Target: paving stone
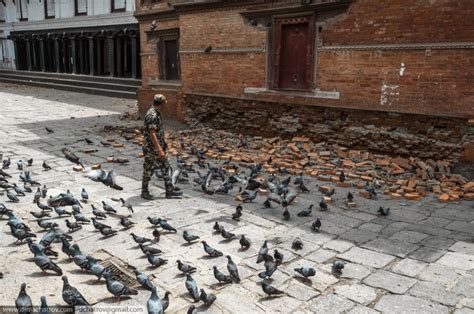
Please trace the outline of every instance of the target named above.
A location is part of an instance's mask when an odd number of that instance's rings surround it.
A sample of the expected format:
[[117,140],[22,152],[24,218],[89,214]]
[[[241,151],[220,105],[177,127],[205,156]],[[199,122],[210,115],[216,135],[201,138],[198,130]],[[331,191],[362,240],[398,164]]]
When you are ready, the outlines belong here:
[[418,297],[426,299],[443,304],[449,306],[454,306],[461,300],[461,296],[451,292],[447,291],[446,287],[436,283],[425,281],[418,281],[408,292],[408,294]]
[[289,295],[301,301],[305,301],[305,302],[321,294],[317,291],[318,290],[313,289],[306,284],[301,283],[295,280],[293,280],[288,284],[286,284],[280,288],[285,291]]
[[306,256],[306,258],[310,260],[319,264],[321,264],[334,257],[335,255],[336,257],[336,252],[328,250],[323,249],[319,249]]
[[282,297],[270,298],[264,298],[260,300],[260,304],[261,304],[266,308],[273,312],[286,313],[293,313],[294,310],[302,304],[302,302],[294,298],[287,296],[280,296]]
[[[347,261],[340,277],[342,278],[353,279],[361,280],[366,277],[373,272],[373,269],[371,269],[362,265],[348,262]],[[332,273],[332,263],[328,263],[319,268],[327,273]]]
[[428,267],[419,274],[419,279],[433,282],[441,284],[448,287],[452,287],[457,280],[465,273],[459,272],[451,268],[446,267],[442,265],[434,263],[429,265]]
[[404,230],[397,233],[390,237],[390,239],[397,240],[401,242],[416,243],[418,243],[427,237],[429,236],[425,234],[413,231],[410,231]]
[[453,221],[453,222],[445,226],[445,228],[449,230],[453,230],[471,234],[474,234],[474,223],[470,223],[463,221]]
[[370,303],[376,299],[377,295],[375,289],[363,285],[357,284],[350,285],[345,285],[337,286],[334,291],[337,294],[345,297],[350,300],[351,300],[360,304],[366,305]]
[[469,308],[463,307],[465,308],[457,309],[452,313],[457,314],[474,314],[474,310]]
[[451,239],[445,237],[435,236],[431,236],[424,239],[424,240],[420,242],[420,245],[436,249],[444,250],[449,248],[455,241]]
[[426,268],[428,264],[417,260],[406,258],[405,258],[394,265],[391,270],[396,273],[410,277],[415,277],[422,271]]
[[333,294],[329,294],[322,297],[317,298],[307,307],[311,312],[316,313],[338,313],[347,312],[355,306],[355,303],[347,299],[337,295]]
[[362,247],[370,249],[378,252],[397,256],[403,258],[409,254],[417,249],[418,247],[417,245],[392,239],[381,238],[377,238],[362,245]]
[[405,295],[386,295],[379,300],[374,307],[374,309],[382,312],[389,313],[409,313],[418,314],[425,313],[429,314],[436,313],[449,313],[448,308],[437,303],[431,302],[423,299]]
[[470,243],[463,241],[459,241],[455,243],[450,247],[449,246],[449,251],[452,251],[467,254],[474,255],[474,243]]
[[458,307],[466,307],[472,309],[474,309],[474,297],[471,298],[467,297],[462,299],[461,299],[457,306]]
[[471,304],[474,309],[474,276],[466,276],[462,278],[461,278],[451,290],[454,293],[462,295],[473,299],[471,303]]
[[396,294],[402,294],[404,293],[417,282],[416,280],[408,277],[399,275],[394,273],[382,270],[380,270],[370,275],[362,281],[363,283],[373,287],[381,288]]
[[346,313],[351,314],[374,314],[381,313],[371,308],[365,306],[357,305],[357,306],[353,308],[348,312]]
[[379,232],[385,227],[382,225],[377,224],[370,222],[369,222],[360,226],[359,229],[364,230],[370,231],[373,232]]
[[386,236],[389,237],[403,229],[410,225],[408,224],[410,223],[402,222],[393,222],[381,230],[381,234]]
[[337,255],[337,257],[346,260],[356,263],[375,268],[381,268],[385,266],[395,259],[395,257],[365,249],[357,247],[353,247],[348,251],[342,254]]
[[409,257],[415,259],[429,263],[435,262],[436,261],[444,255],[447,252],[442,250],[438,250],[426,247],[422,247],[410,254]]
[[354,246],[354,243],[346,240],[336,239],[334,239],[324,244],[323,247],[329,249],[333,250],[340,253],[343,252],[347,251],[349,249]]
[[366,230],[354,229],[351,230],[341,235],[340,234],[340,238],[353,241],[354,242],[360,244],[360,243],[364,243],[377,237],[378,235],[377,233]]
[[442,257],[438,260],[437,259],[437,263],[450,267],[451,267],[468,271],[474,269],[474,255],[470,255],[461,253],[453,252],[448,252]]

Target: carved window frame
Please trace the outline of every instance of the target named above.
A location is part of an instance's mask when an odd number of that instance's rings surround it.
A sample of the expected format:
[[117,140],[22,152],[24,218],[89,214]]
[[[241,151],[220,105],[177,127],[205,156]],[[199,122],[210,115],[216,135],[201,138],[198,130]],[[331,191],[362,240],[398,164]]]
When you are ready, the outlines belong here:
[[86,16],[88,13],[88,5],[87,0],[82,0],[83,1],[85,1],[85,11],[81,12],[79,12],[79,1],[81,1],[81,0],[74,0],[74,8],[75,16]]
[[[51,5],[55,8],[55,0],[50,1],[48,0],[42,0],[44,1],[44,5],[45,19],[54,19],[55,17],[55,13],[52,15],[48,15],[48,11],[49,5]],[[55,9],[53,10],[55,11]]]

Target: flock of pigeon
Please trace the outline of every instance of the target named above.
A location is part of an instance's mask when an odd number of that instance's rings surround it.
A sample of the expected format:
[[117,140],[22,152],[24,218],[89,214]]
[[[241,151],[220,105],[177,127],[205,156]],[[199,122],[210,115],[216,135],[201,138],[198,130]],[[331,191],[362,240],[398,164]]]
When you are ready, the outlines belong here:
[[[78,244],[74,243],[71,233],[90,224],[106,238],[116,235],[119,231],[100,221],[108,217],[117,218],[125,231],[137,224],[131,220],[134,210],[131,204],[120,197],[121,206],[127,209],[129,215],[121,215],[108,203],[102,200],[102,210],[90,203],[92,217],[82,213],[90,197],[83,187],[79,199],[68,190],[55,196],[48,196],[48,188],[33,179],[30,169],[34,168],[33,159],[16,161],[23,187],[11,182],[11,177],[7,172],[11,164],[10,158],[4,159],[1,155],[0,188],[5,189],[8,200],[12,205],[21,201],[28,193],[34,194],[33,201],[40,211],[30,211],[41,229],[46,231],[39,242],[34,240],[37,236],[22,220],[15,216],[15,211],[0,202],[0,216],[7,216],[11,234],[19,242],[26,241],[34,257],[34,263],[44,272],[51,272],[63,277],[62,297],[65,303],[71,306],[88,306],[89,302],[77,289],[70,285],[67,276],[63,275],[63,270],[52,260],[60,255],[53,249],[52,244],[56,242],[61,243],[61,251],[82,270],[96,276],[98,280],[105,279],[106,289],[118,300],[124,296],[138,295],[138,291],[130,288],[104,266],[101,261],[82,252]],[[272,174],[264,180],[261,174],[262,168],[261,164],[252,165],[245,169],[229,160],[219,167],[205,162],[204,151],[191,145],[190,153],[197,158],[196,165],[208,172],[204,174],[193,168],[194,164],[177,157],[177,169],[171,173],[173,184],[188,182],[190,173],[197,173],[193,180],[206,195],[230,194],[236,184],[239,188],[238,197],[244,204],[255,201],[259,190],[267,190],[266,199],[263,204],[267,208],[276,204],[283,208],[283,219],[287,220],[291,219],[289,207],[301,193],[309,192],[302,174],[293,177],[289,176],[284,179]],[[161,233],[178,233],[178,230],[163,218],[147,217],[148,222],[154,227],[151,237],[141,236],[133,232],[129,234],[137,244],[151,266],[157,268],[169,262],[162,255],[162,251],[152,245],[159,242]],[[267,240],[258,250],[257,264],[263,263],[264,270],[256,274],[261,280],[262,291],[269,297],[285,294],[267,282],[284,261],[284,255],[276,249],[270,254]],[[195,267],[180,260],[176,260],[178,270],[186,276],[185,286],[194,302],[202,301],[205,307],[211,306],[216,299],[216,295],[199,288],[192,276]],[[151,292],[147,305],[148,313],[163,313],[170,305],[169,292],[160,298],[155,287],[145,273],[135,270],[136,279],[141,286]],[[228,275],[221,271],[217,266],[213,266],[213,275],[219,284],[240,283],[239,269],[230,255],[226,255]],[[88,177],[117,190],[123,190],[117,183],[115,174],[101,169],[89,172]],[[32,301],[26,292],[26,284],[23,282],[16,303],[18,310],[23,313],[31,313]],[[237,239],[237,235],[227,230],[217,221],[209,228],[227,240]],[[308,265],[293,270],[305,281],[316,274],[316,270]],[[224,253],[214,248],[205,241],[201,241],[205,253],[214,258],[223,257]],[[84,162],[68,149],[62,151],[68,160],[84,167]],[[54,212],[59,217],[68,217],[64,221],[67,231],[62,231],[57,222],[47,221]],[[182,229],[183,240],[189,244],[198,242],[200,237]],[[240,235],[239,242],[242,251],[252,247],[252,241],[245,235]],[[337,260],[332,265],[333,274],[339,277],[344,267],[344,262]],[[231,218],[238,222],[243,215],[243,205],[238,205]],[[311,217],[313,209],[313,204],[297,213],[298,217]],[[312,231],[319,232],[322,227],[321,218],[316,218],[311,226]],[[300,237],[292,241],[292,250],[300,250],[304,245]],[[41,313],[49,313],[46,298],[41,296]],[[366,185],[366,189],[374,198],[377,194],[376,187]],[[320,211],[328,211],[328,205],[323,200],[319,204]],[[389,208],[379,207],[379,213],[385,216],[389,214]],[[43,171],[48,171],[52,168],[43,161]],[[196,307],[192,304],[187,312],[192,314]],[[349,192],[347,196],[348,201],[353,202],[353,195]],[[232,175],[225,169],[234,169],[237,174]],[[322,193],[326,196],[331,196],[335,190]],[[342,171],[340,177],[342,182],[346,178]],[[36,193],[33,193],[33,187],[37,187]]]

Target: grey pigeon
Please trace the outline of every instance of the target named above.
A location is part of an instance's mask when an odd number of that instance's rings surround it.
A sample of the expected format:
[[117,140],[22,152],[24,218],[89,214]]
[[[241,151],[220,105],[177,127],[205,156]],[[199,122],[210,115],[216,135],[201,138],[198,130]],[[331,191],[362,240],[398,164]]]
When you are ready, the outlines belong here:
[[40,219],[38,219],[37,222],[40,227],[45,230],[48,230],[53,227],[57,227],[58,225],[59,224],[48,221]]
[[128,229],[132,227],[135,223],[127,218],[128,217],[121,217],[120,220],[120,224],[126,229]]
[[196,306],[195,305],[191,305],[188,309],[186,313],[187,314],[194,314],[195,310],[196,310]]
[[44,204],[39,201],[36,203],[38,207],[39,208],[44,211],[52,211],[54,210],[52,206],[51,208],[49,205]]
[[87,301],[77,289],[73,287],[69,284],[67,276],[63,276],[62,278],[63,282],[62,297],[65,302],[69,305],[76,306],[90,305]]
[[323,199],[319,204],[321,212],[322,211],[326,211],[328,210],[328,206],[324,201]]
[[240,205],[239,204],[236,208],[235,214],[234,212],[232,215],[232,219],[238,221],[239,221],[241,216],[242,216],[242,206]]
[[299,217],[306,217],[310,216],[312,212],[313,204],[312,204],[307,208],[304,209],[296,215]]
[[92,181],[100,182],[109,187],[116,190],[123,190],[123,187],[119,186],[116,182],[116,176],[113,170],[107,173],[105,170],[101,169],[97,169],[92,171],[87,175],[89,179],[94,180]]
[[57,257],[58,255],[58,253],[49,248],[47,248],[42,245],[38,243],[35,242],[34,243],[32,238],[26,238],[30,251],[34,254],[35,254],[36,248],[40,251],[45,253],[45,254],[49,256],[53,256]]
[[27,160],[27,162],[28,166],[32,166],[33,162],[33,158],[31,158]]
[[296,250],[301,250],[303,248],[303,244],[302,240],[298,237],[294,240],[293,240],[292,244],[292,248]]
[[3,160],[3,164],[2,169],[8,169],[11,164],[11,160],[9,156],[9,158],[5,160]]
[[67,219],[65,219],[66,225],[69,231],[72,232],[77,230],[82,229],[82,225],[81,225],[77,222],[72,222]]
[[98,219],[103,219],[107,218],[107,217],[106,213],[97,208],[92,204],[91,206],[92,208],[92,212],[94,216]]
[[317,218],[312,224],[311,228],[316,231],[319,232],[321,225],[321,221],[319,217],[317,217]]
[[18,296],[16,300],[15,299],[15,304],[18,311],[18,313],[31,313],[33,312],[33,308],[32,301],[30,297],[26,292],[26,283],[22,283],[20,291]]
[[384,216],[388,216],[390,209],[391,208],[380,206],[378,211],[380,215]]
[[310,267],[301,267],[299,268],[295,268],[294,270],[306,279],[310,277],[315,276],[316,272],[314,268]]
[[38,314],[50,314],[51,312],[51,311],[48,306],[45,296],[41,296],[40,299],[41,303],[40,308],[38,312]]
[[158,222],[161,228],[168,231],[175,232],[176,234],[177,230],[173,227],[165,220],[161,218],[158,218]]
[[51,261],[49,257],[36,246],[33,247],[33,248],[35,256],[34,257],[34,261],[37,266],[44,272],[48,270],[50,270],[60,275],[62,275],[62,269],[56,264],[52,261]]
[[150,223],[151,224],[154,226],[158,226],[160,222],[158,218],[154,217],[149,217],[148,215],[147,219]]
[[216,221],[213,227],[215,233],[220,233],[222,228],[224,228],[220,225],[218,225],[220,224]]
[[241,247],[241,249],[247,250],[251,246],[251,242],[243,235],[241,235],[241,237],[239,241],[239,243]]
[[279,264],[281,264],[283,261],[284,255],[276,249],[274,251],[274,255],[273,255],[275,259],[275,261]]
[[240,277],[238,271],[237,266],[233,261],[230,255],[227,255],[228,262],[227,264],[227,268],[232,279],[238,283],[240,282]]
[[340,274],[342,273],[342,269],[344,269],[345,265],[342,261],[337,260],[333,262],[332,267],[332,272],[336,274]]
[[185,263],[181,262],[182,261],[178,259],[177,261],[176,261],[178,265],[178,269],[185,274],[189,274],[194,272],[198,269],[197,268]]
[[25,191],[29,193],[32,193],[33,192],[31,184],[29,182],[25,182],[23,185],[24,192]]
[[110,228],[102,228],[98,230],[100,231],[100,233],[106,238],[113,236],[117,234],[117,230],[114,230]]
[[111,206],[104,201],[102,201],[103,207],[104,210],[108,213],[114,213],[114,214],[118,212]]
[[222,228],[221,231],[221,235],[224,239],[229,240],[234,239],[236,235],[233,233],[226,231],[225,228]]
[[187,278],[185,284],[186,288],[191,296],[195,302],[199,302],[200,298],[200,297],[197,285],[195,281],[192,277],[191,275],[187,274],[186,276]]
[[287,207],[285,207],[284,210],[283,214],[284,220],[288,220],[286,221],[290,220],[290,213]]
[[171,295],[171,293],[167,291],[166,290],[165,295],[162,299],[161,302],[163,306],[163,310],[166,311],[166,310],[169,306],[170,302],[169,301],[169,295]]
[[45,171],[51,170],[52,169],[51,166],[50,166],[45,162],[47,161],[43,161],[43,162],[42,166]]
[[266,255],[265,257],[265,261],[264,265],[265,267],[265,271],[258,274],[259,277],[263,279],[265,279],[270,278],[277,269],[278,265],[277,263],[273,261],[273,259],[270,255]]
[[132,205],[127,202],[122,198],[120,198],[121,204],[122,202],[122,207],[124,207],[128,209],[131,213],[135,213],[134,212]]
[[187,233],[189,232],[185,230],[183,232],[183,237],[186,242],[190,243],[200,238],[201,237],[197,236]]
[[258,255],[257,259],[257,263],[260,263],[264,261],[264,256],[268,254],[268,247],[267,245],[268,241],[266,240],[265,239],[264,243],[260,249]]
[[215,249],[208,245],[206,241],[202,241],[200,242],[204,244],[203,245],[204,249],[207,254],[212,257],[216,257],[223,256],[223,253]]
[[138,291],[134,289],[131,289],[127,287],[123,283],[118,280],[115,279],[115,277],[108,273],[104,274],[104,276],[106,279],[106,286],[108,291],[115,296],[118,301],[123,296],[137,295]]
[[62,150],[61,150],[65,156],[65,158],[74,163],[81,166],[84,170],[84,167],[85,169],[83,161],[78,157],[71,151],[67,148],[62,148]]
[[352,203],[354,198],[353,194],[350,192],[348,192],[347,197],[348,202]]
[[151,254],[152,255],[156,255],[161,253],[163,252],[159,249],[148,246],[146,246],[143,244],[139,244],[139,246],[142,251],[146,256],[147,252]]
[[273,295],[279,295],[284,294],[284,292],[279,290],[274,287],[270,285],[265,282],[262,282],[262,288],[263,290],[269,297]]
[[213,266],[213,272],[214,276],[218,281],[220,283],[231,283],[233,282],[231,277],[227,275],[226,275],[218,270],[217,266]]
[[38,186],[38,188],[34,196],[33,203],[38,203],[41,198],[42,194],[41,195],[41,190]]
[[147,257],[148,261],[152,266],[157,267],[158,267],[167,263],[168,262],[167,260],[155,255],[153,255],[149,252],[145,253],[145,254]]
[[205,306],[210,306],[216,300],[216,296],[214,294],[210,293],[206,293],[204,289],[200,289],[200,300],[204,302]]
[[13,189],[17,195],[18,196],[25,196],[24,190],[15,183],[13,183]]
[[86,217],[81,213],[75,212],[73,212],[73,215],[76,221],[76,222],[81,223],[88,224],[92,221]]
[[54,207],[54,210],[58,216],[68,215],[71,216],[72,214],[72,213],[68,211],[64,208],[60,207]]
[[49,212],[45,211],[38,212],[30,211],[30,214],[39,220],[41,220],[41,218],[50,217],[50,216]]
[[96,260],[92,258],[88,257],[86,257],[88,263],[87,266],[88,271],[93,274],[98,278],[99,281],[102,277],[104,277],[109,273],[107,269]]
[[152,240],[151,239],[139,236],[133,233],[131,233],[132,236],[134,240],[137,244],[143,244],[147,242],[152,242]]
[[19,241],[21,242],[29,237],[36,237],[36,235],[27,231],[27,230],[19,228],[14,227],[10,221],[6,224],[10,226],[12,234],[17,240],[17,242]]
[[147,302],[147,306],[148,314],[163,314],[164,312],[163,304],[157,294],[156,288],[157,287],[153,286],[151,291],[152,291],[150,296]]
[[12,192],[8,190],[7,192],[7,196],[10,201],[10,202],[17,203],[20,201],[15,193]]
[[150,280],[146,274],[139,271],[135,269],[134,272],[136,276],[137,281],[139,282],[142,287],[146,289],[151,291],[155,286],[152,284]]
[[153,242],[157,243],[158,241],[159,243],[160,239],[161,234],[159,230],[158,229],[154,229],[152,233],[153,237],[154,237]]
[[111,226],[104,224],[96,220],[96,218],[91,218],[91,220],[95,229],[100,230],[104,228],[111,228]]
[[88,200],[89,198],[89,196],[86,190],[84,189],[86,188],[82,188],[81,195],[82,199],[86,204]]

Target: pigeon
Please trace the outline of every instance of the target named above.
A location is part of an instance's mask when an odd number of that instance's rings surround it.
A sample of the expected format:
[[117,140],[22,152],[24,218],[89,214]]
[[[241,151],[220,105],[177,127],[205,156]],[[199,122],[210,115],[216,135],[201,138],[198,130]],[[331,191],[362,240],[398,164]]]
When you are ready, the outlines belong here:
[[324,201],[323,199],[319,204],[321,212],[322,211],[326,211],[328,210],[328,206]]
[[171,295],[171,293],[167,291],[166,290],[165,295],[161,301],[161,302],[163,306],[163,311],[167,311],[166,310],[169,306],[169,295]]
[[246,249],[250,248],[251,244],[249,240],[243,235],[241,235],[241,239],[240,237],[239,243],[241,247],[241,249],[248,250]]
[[345,265],[342,261],[337,260],[333,262],[332,267],[332,272],[336,274],[340,274],[342,273],[342,269],[344,269]]
[[186,242],[190,243],[194,241],[199,239],[201,237],[190,234],[185,230],[183,232],[183,237]]
[[32,166],[33,162],[33,158],[31,158],[27,160],[27,164],[28,166]]
[[63,283],[62,298],[68,305],[77,306],[86,305],[90,305],[78,290],[69,284],[67,276],[62,276]]
[[224,239],[229,240],[233,239],[236,235],[233,233],[226,231],[225,228],[222,228],[221,231],[221,235]]
[[104,210],[108,213],[114,213],[114,214],[118,212],[111,206],[104,201],[102,201],[103,207]]
[[235,282],[239,283],[240,281],[240,277],[238,271],[237,266],[233,261],[230,255],[227,255],[228,262],[227,264],[227,268],[231,277]]
[[123,188],[116,183],[116,176],[113,170],[107,173],[105,170],[101,169],[97,169],[92,171],[88,173],[87,177],[92,180],[98,182],[100,182],[109,187],[116,190],[123,190]]
[[249,203],[254,201],[252,200],[255,200],[257,196],[257,191],[253,192],[255,193],[250,194],[247,196],[243,197],[243,202],[245,203]]
[[304,193],[309,193],[310,191],[304,184],[302,181],[298,186],[301,192]]
[[26,292],[26,283],[22,283],[20,291],[18,296],[16,300],[15,299],[15,304],[18,311],[18,313],[31,313],[33,312],[33,308],[32,301],[30,297]]
[[115,296],[118,301],[123,296],[137,295],[138,291],[134,289],[131,289],[125,286],[125,284],[115,279],[115,277],[109,273],[105,273],[104,276],[106,279],[106,286],[108,291]]
[[6,224],[10,226],[12,235],[17,239],[17,243],[19,241],[21,242],[29,237],[36,237],[36,235],[27,231],[28,230],[17,228],[12,226],[12,221],[11,223],[10,221]]
[[218,280],[219,284],[222,283],[232,283],[233,281],[231,277],[227,275],[226,275],[218,270],[217,266],[213,266],[213,271],[214,277]]
[[186,313],[187,314],[194,314],[195,310],[196,310],[196,306],[195,305],[191,305],[188,309]]
[[88,224],[92,221],[91,220],[85,217],[82,213],[74,212],[73,211],[73,215],[76,221],[76,222],[81,223]]
[[290,213],[287,207],[285,207],[284,210],[283,214],[284,220],[288,220],[286,221],[290,220]]
[[65,219],[66,225],[70,232],[76,231],[77,230],[82,229],[82,225],[81,225],[77,222],[72,222],[67,219]]
[[111,236],[113,236],[117,234],[117,231],[112,229],[113,228],[108,228],[107,227],[99,229],[100,233],[106,238],[107,238]]
[[73,259],[74,263],[82,269],[87,269],[89,265],[90,261],[87,256],[83,255],[78,245],[76,244],[72,244],[69,248],[73,256]]
[[335,189],[332,188],[328,190],[323,190],[321,191],[324,196],[329,197],[333,196],[335,193]]
[[277,269],[278,265],[277,263],[273,261],[273,258],[269,255],[268,254],[265,258],[265,260],[266,260],[264,264],[265,268],[265,271],[258,274],[258,277],[264,279],[270,278],[272,275]]
[[62,269],[56,264],[52,261],[50,259],[44,252],[40,250],[38,246],[33,246],[34,254],[35,254],[34,259],[35,264],[44,272],[47,270],[50,270],[58,274],[58,275],[62,275]]
[[91,273],[95,275],[98,279],[99,280],[103,277],[110,273],[109,272],[107,269],[96,260],[90,257],[86,257],[87,261],[87,267],[86,267],[89,271]]
[[151,224],[156,227],[157,226],[158,226],[160,222],[158,218],[152,217],[147,217],[147,219],[150,223]]
[[321,221],[319,217],[317,217],[317,219],[313,222],[311,227],[312,229],[313,230],[319,232],[321,225]]
[[242,206],[240,205],[239,204],[236,208],[235,214],[234,212],[232,215],[232,219],[238,221],[239,221],[241,216],[242,216]]
[[46,198],[48,189],[46,185],[42,185],[44,186],[41,188],[41,193],[43,198]]
[[131,213],[135,213],[134,212],[132,205],[131,205],[122,198],[120,198],[121,204],[122,202],[122,207],[124,207],[128,209]]
[[136,276],[137,281],[139,282],[142,287],[148,290],[152,291],[155,287],[151,282],[147,275],[135,269],[134,272]]
[[274,251],[274,255],[273,255],[275,259],[275,260],[278,264],[282,264],[284,256],[283,254],[276,249]]
[[369,185],[368,181],[366,181],[366,183],[364,187],[364,188],[369,194],[371,198],[375,198],[377,195],[377,193],[374,187]]
[[71,258],[73,257],[75,252],[74,248],[71,249],[71,245],[69,241],[64,237],[59,238],[61,239],[62,244],[61,251],[66,254],[69,258]]
[[45,296],[41,296],[40,299],[41,304],[39,309],[38,314],[50,314],[51,312],[51,311],[48,306]]
[[313,204],[312,204],[307,208],[304,209],[296,215],[299,217],[306,217],[310,216],[312,212]]
[[40,219],[38,219],[37,222],[40,227],[45,230],[48,230],[52,228],[52,227],[56,227],[59,225],[56,223],[52,223],[54,222],[47,221]]
[[98,221],[94,218],[91,218],[91,220],[95,229],[99,230],[99,231],[104,228],[111,228],[111,226],[104,224]]
[[161,228],[167,231],[174,232],[176,233],[178,231],[173,227],[165,220],[161,218],[158,218],[158,222]]
[[390,209],[391,208],[380,206],[378,210],[379,214],[383,216],[388,216]]
[[84,170],[85,169],[83,161],[67,148],[64,148],[60,151],[66,156],[64,157],[73,163],[74,163],[81,166]]
[[315,276],[316,272],[314,268],[310,267],[301,267],[299,268],[295,268],[294,271],[298,273],[306,279],[307,279],[310,277]]
[[38,208],[39,208],[43,211],[53,211],[54,209],[54,208],[45,204],[44,204],[39,201],[36,203]]
[[208,255],[212,257],[216,257],[223,256],[223,253],[215,249],[208,245],[206,241],[201,241],[201,243],[203,243],[204,250]]
[[154,238],[153,237],[153,242],[157,243],[158,241],[159,243],[161,234],[159,230],[158,229],[154,229],[152,233],[152,234]]
[[49,127],[45,126],[45,130],[46,130],[48,134],[54,133],[54,130],[50,129]]
[[10,202],[14,203],[18,203],[20,201],[17,196],[17,195],[11,192],[12,191],[7,191],[7,196],[10,201]]
[[352,193],[348,192],[347,197],[348,202],[351,203],[353,202],[354,197]]
[[185,274],[189,274],[194,272],[198,269],[197,268],[185,263],[182,263],[179,259],[176,261],[178,265],[178,269]]
[[9,156],[9,158],[5,160],[3,160],[3,164],[2,169],[8,169],[11,164],[11,160]]
[[137,244],[143,244],[147,242],[152,242],[152,240],[151,239],[139,236],[133,233],[131,233],[132,236],[134,240]]
[[339,181],[341,182],[345,182],[346,178],[344,171],[341,171],[341,172],[339,176]]
[[31,211],[30,210],[30,214],[36,218],[39,219],[47,217],[50,217],[50,213],[46,211],[37,212]]
[[216,221],[213,227],[215,233],[220,233],[222,228],[224,228],[220,225],[218,225],[220,224]]
[[302,240],[298,237],[292,242],[292,248],[295,250],[301,250],[303,248],[303,244]]
[[262,282],[262,288],[265,294],[267,294],[269,297],[273,295],[280,295],[284,294],[284,292],[279,290],[274,287],[270,285],[265,282]]
[[33,192],[31,185],[29,182],[24,182],[23,186],[23,190],[26,192],[31,193]]
[[84,138],[84,141],[89,145],[95,144],[94,143],[94,142],[88,138]]
[[264,243],[260,249],[257,258],[257,263],[260,263],[264,261],[264,256],[268,254],[268,245],[267,247],[268,241],[266,240],[265,239]]
[[87,202],[89,198],[89,196],[87,192],[83,187],[81,193],[82,201],[86,203],[87,203]]
[[185,284],[186,288],[191,296],[194,300],[195,302],[199,302],[200,298],[197,285],[195,281],[190,274],[187,274],[186,276],[187,278]]
[[216,297],[214,294],[210,293],[206,293],[204,289],[200,289],[200,300],[204,302],[205,306],[209,307],[216,299]]
[[157,294],[156,287],[152,286],[151,290],[151,294],[147,302],[147,309],[149,314],[163,314],[164,312],[164,308],[162,303],[158,295]]
[[161,253],[163,252],[159,249],[148,246],[142,245],[144,244],[139,244],[139,246],[142,251],[146,256],[147,252],[151,254],[152,255],[156,255]]
[[6,178],[11,178],[11,175],[10,175],[4,171],[5,170],[0,169],[0,175]]
[[92,211],[93,215],[97,218],[95,219],[106,219],[107,217],[106,213],[97,208],[92,204],[91,207],[92,207]]
[[102,145],[106,147],[107,147],[112,145],[108,142],[102,140],[100,141],[99,141]]
[[125,217],[121,217],[120,219],[120,223],[125,229],[129,229],[130,228],[134,225],[135,225],[135,222],[132,221]]
[[49,166],[46,162],[45,160],[42,165],[42,166],[44,170],[44,171],[48,171],[52,169],[51,166]]
[[26,230],[29,231],[31,231],[31,229],[19,219],[15,217],[15,216],[12,211],[8,211],[7,214],[9,221],[13,227]]
[[152,266],[157,267],[158,267],[167,263],[168,262],[167,260],[155,255],[153,255],[149,252],[148,252],[146,253],[145,253],[147,257],[148,261]]

